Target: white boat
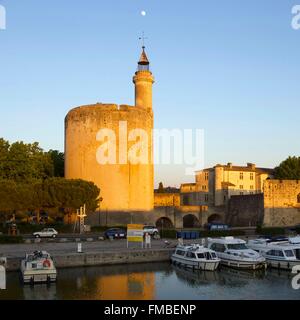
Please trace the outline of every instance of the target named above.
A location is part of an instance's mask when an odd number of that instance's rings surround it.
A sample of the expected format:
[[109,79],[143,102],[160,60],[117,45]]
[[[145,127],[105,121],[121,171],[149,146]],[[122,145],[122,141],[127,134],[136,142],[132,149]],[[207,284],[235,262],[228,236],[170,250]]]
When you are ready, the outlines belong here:
[[175,264],[186,266],[195,269],[200,270],[204,270],[213,271],[217,269],[219,265],[220,261],[214,251],[206,248],[198,244],[192,244],[190,245],[178,245],[174,253],[171,258],[172,262]]
[[221,260],[221,264],[226,266],[243,269],[250,269],[254,270],[264,268],[266,269],[267,267],[266,259],[262,255],[251,249],[246,246],[246,241],[232,237],[223,237],[221,238],[208,238],[208,248],[215,251],[217,255]]
[[254,250],[261,254],[266,258],[268,266],[276,268],[281,269],[291,270],[295,265],[300,265],[300,237],[291,238],[281,239],[277,241],[276,239],[263,239],[261,238],[248,241],[248,246]]
[[53,260],[48,252],[44,251],[36,251],[30,254],[26,254],[25,259],[21,263],[21,271],[23,282],[32,284],[37,283],[48,283],[55,282],[57,278],[57,271],[54,264]]

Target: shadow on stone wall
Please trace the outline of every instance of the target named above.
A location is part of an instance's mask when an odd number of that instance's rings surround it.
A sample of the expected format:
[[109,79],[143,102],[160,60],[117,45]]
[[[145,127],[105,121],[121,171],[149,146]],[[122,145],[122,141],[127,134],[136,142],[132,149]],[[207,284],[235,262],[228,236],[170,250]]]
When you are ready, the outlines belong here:
[[253,195],[248,195],[232,196],[229,201],[225,220],[230,226],[237,227],[242,227],[257,226],[258,224],[262,225],[264,220],[264,198],[263,194],[257,194]]

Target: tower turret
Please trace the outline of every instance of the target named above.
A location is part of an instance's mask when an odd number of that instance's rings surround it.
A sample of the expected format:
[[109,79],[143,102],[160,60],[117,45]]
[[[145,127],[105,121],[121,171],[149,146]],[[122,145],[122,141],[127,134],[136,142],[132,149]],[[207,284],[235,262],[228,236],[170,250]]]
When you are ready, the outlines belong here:
[[145,47],[143,45],[142,49],[142,53],[140,59],[138,63],[138,69],[133,78],[133,81],[135,85],[135,106],[141,108],[145,109],[148,111],[152,111],[152,86],[154,82],[154,78],[150,70],[150,64],[145,51]]

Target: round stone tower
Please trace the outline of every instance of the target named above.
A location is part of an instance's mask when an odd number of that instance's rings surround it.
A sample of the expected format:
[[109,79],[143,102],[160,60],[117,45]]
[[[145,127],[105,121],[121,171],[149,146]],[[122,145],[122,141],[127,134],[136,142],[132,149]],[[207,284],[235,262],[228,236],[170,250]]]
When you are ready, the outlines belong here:
[[135,106],[107,104],[98,104],[82,106],[71,110],[67,115],[65,121],[65,178],[70,179],[78,178],[93,182],[100,188],[102,197],[101,210],[114,211],[149,211],[153,209],[154,199],[153,141],[152,133],[153,129],[152,90],[154,79],[149,69],[149,63],[144,48],[138,65],[138,69],[133,79],[135,86]]

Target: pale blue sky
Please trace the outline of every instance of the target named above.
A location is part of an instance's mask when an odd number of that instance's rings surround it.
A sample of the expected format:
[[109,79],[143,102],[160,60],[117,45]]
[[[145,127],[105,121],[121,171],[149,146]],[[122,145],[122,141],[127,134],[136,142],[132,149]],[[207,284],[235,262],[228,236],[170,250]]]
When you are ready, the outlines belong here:
[[[297,4],[297,0],[221,0],[217,1],[205,0],[105,0],[88,0],[84,1],[64,0],[0,0],[7,10],[7,29],[0,32],[0,136],[9,140],[40,141],[42,148],[64,150],[64,118],[69,109],[75,106],[98,102],[134,104],[134,94],[132,78],[140,52],[139,34],[144,30],[148,39],[146,43],[147,51],[156,80],[154,95],[155,128],[199,128],[205,130],[205,166],[211,166],[220,163],[232,162],[238,164],[253,162],[260,166],[273,167],[288,156],[300,154],[299,128],[300,108],[299,68],[300,64],[300,32],[291,28],[292,6]],[[165,185],[178,185],[182,182],[193,181],[193,177],[184,177],[183,167],[156,168],[156,183],[162,180]],[[143,9],[147,14],[144,18],[140,13]]]

